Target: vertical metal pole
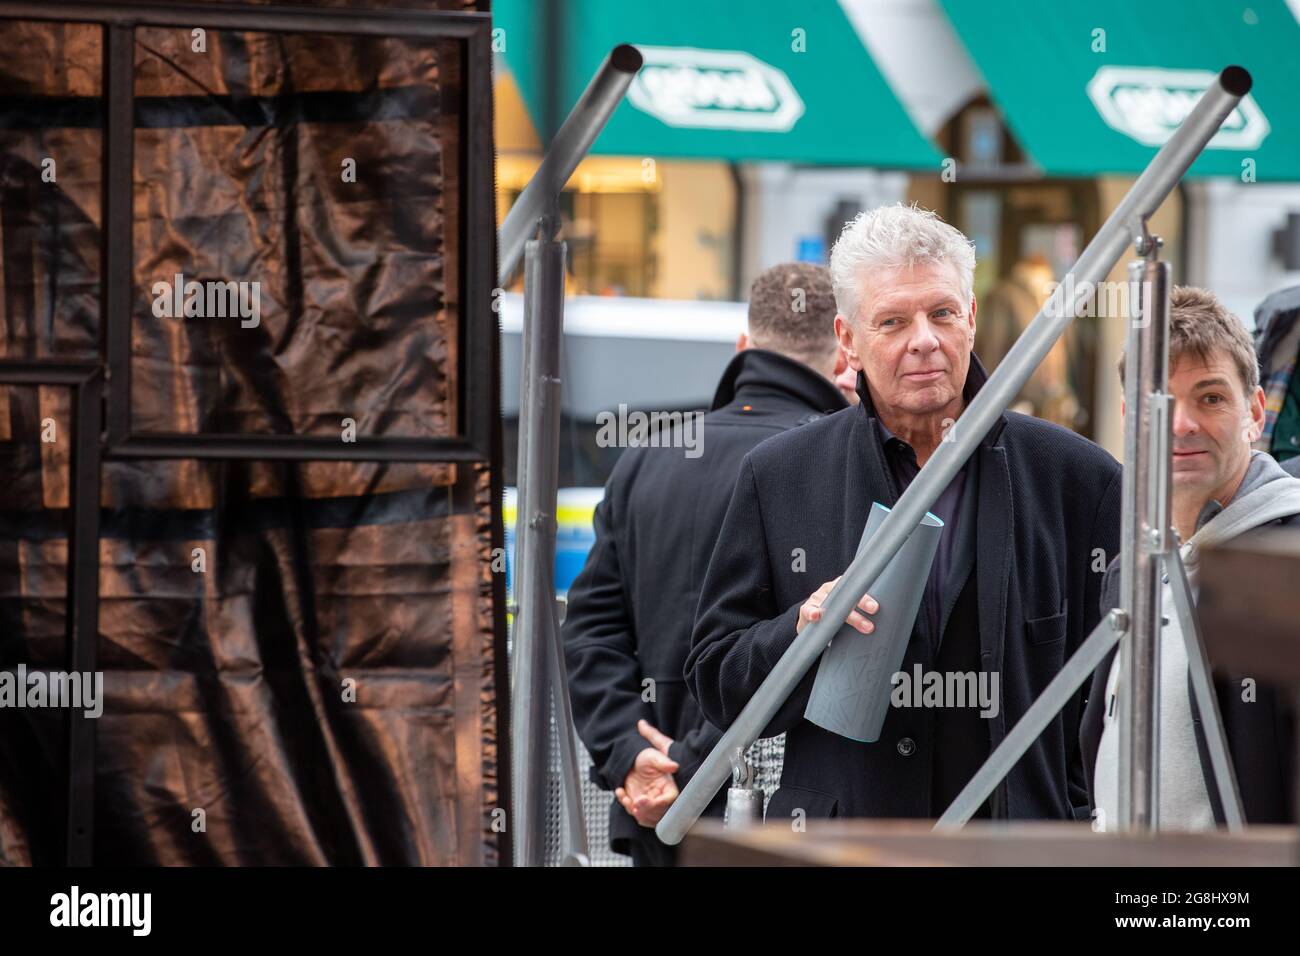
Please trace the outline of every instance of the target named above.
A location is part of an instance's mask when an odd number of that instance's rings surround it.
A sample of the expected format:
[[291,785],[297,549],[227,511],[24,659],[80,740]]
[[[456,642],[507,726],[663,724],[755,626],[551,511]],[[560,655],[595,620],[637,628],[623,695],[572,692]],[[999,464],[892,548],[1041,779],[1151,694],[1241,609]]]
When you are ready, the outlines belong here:
[[[110,396],[107,426],[109,441],[124,440],[129,431],[132,266],[134,27],[127,25],[104,25],[101,30],[103,93],[106,103],[101,201],[101,280],[100,333],[107,355],[107,372],[94,374],[76,387],[73,394],[76,418],[71,471],[71,520],[67,550],[69,619],[68,630],[70,670],[84,674],[97,670],[101,432],[105,427],[103,403],[106,392]],[[66,860],[70,866],[87,866],[92,862],[94,837],[95,725],[80,709],[69,712]]]
[[560,743],[570,858],[585,857],[585,830],[580,801],[577,755],[556,615],[553,561],[556,537],[561,384],[560,374],[566,245],[556,240],[558,217],[551,215],[542,218],[539,238],[527,243],[525,258],[525,377],[521,405],[521,469],[517,510],[517,565],[516,610],[512,661],[514,666],[513,724],[517,864],[537,867],[544,862],[546,774],[549,752],[549,704],[554,703]]
[[548,691],[552,696],[558,729],[567,826],[567,863],[585,863],[587,850],[580,789],[578,759],[554,594],[554,565],[560,417],[560,370],[566,249],[557,239],[560,223],[557,205],[561,189],[617,107],[643,61],[639,52],[628,44],[614,47],[553,139],[539,170],[513,205],[500,230],[499,275],[503,281],[512,272],[521,252],[525,258],[525,313],[522,338],[514,573],[514,619],[511,635],[512,705],[511,722],[516,864],[535,867],[544,863],[545,776],[549,761]]
[[[69,671],[87,676],[97,670],[99,559],[99,526],[102,402],[102,379],[97,371],[73,390],[75,413],[73,448],[70,465],[71,481],[71,516],[67,552],[67,574]],[[86,717],[81,707],[69,710],[69,728],[66,857],[69,866],[89,866],[93,859],[95,786],[95,721]]]
[[537,624],[539,575],[544,576],[544,561],[538,561],[537,537],[545,537],[545,528],[538,528],[538,487],[532,435],[543,432],[546,414],[544,389],[538,379],[537,370],[545,364],[539,353],[547,346],[546,332],[539,318],[546,313],[545,301],[563,296],[562,259],[558,260],[560,275],[557,283],[555,261],[564,253],[557,245],[530,240],[526,245],[523,351],[524,380],[521,390],[519,474],[517,478],[515,610],[512,634],[512,727],[516,865],[541,866],[544,861],[545,806],[546,792],[544,776],[549,747],[549,691],[546,630]]
[[1129,266],[1130,283],[1138,286],[1141,303],[1132,308],[1126,348],[1124,510],[1121,562],[1121,604],[1128,612],[1129,630],[1121,645],[1121,676],[1119,723],[1119,825],[1121,830],[1149,830],[1158,827],[1159,649],[1163,623],[1161,574],[1170,543],[1169,520],[1169,413],[1168,380],[1169,264],[1158,260],[1159,239],[1143,234],[1139,250],[1148,257]]
[[1193,692],[1193,697],[1200,714],[1215,787],[1228,830],[1240,831],[1246,824],[1235,772],[1227,742],[1217,695],[1213,682],[1211,668],[1201,635],[1190,587],[1180,553],[1174,548],[1164,561],[1165,574],[1171,585],[1172,601],[1185,646]]

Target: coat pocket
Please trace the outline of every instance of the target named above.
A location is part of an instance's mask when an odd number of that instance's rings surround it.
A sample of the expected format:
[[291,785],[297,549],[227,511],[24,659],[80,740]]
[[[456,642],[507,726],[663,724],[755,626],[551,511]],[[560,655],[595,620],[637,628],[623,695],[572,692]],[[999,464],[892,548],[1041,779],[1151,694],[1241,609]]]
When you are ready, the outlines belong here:
[[802,819],[830,819],[838,816],[838,799],[832,795],[796,786],[782,785],[775,792],[769,801],[765,814],[765,823],[779,825],[788,824],[797,819],[795,811],[802,811]]
[[1035,619],[1026,619],[1025,625],[1028,641],[1031,645],[1046,645],[1064,641],[1067,633],[1067,611],[1063,610],[1057,614]]

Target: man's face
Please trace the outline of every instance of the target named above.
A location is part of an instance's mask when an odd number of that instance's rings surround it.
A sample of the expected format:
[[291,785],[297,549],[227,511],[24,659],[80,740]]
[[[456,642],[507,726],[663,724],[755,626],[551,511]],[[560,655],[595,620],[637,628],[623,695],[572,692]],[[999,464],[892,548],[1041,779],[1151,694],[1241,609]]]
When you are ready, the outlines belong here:
[[866,271],[861,278],[863,292],[857,315],[847,322],[841,314],[835,321],[836,333],[853,370],[864,369],[873,401],[884,414],[924,415],[936,413],[959,401],[966,379],[975,329],[975,301],[964,301],[956,268],[948,263],[928,263],[902,268],[877,267]]
[[1174,401],[1172,464],[1172,482],[1175,507],[1192,505],[1196,511],[1211,499],[1226,502],[1236,491],[1249,463],[1250,444],[1261,435],[1264,419],[1264,392],[1258,386],[1252,396],[1246,396],[1240,375],[1225,350],[1217,349],[1205,360],[1193,353],[1179,357],[1171,366],[1169,388]]

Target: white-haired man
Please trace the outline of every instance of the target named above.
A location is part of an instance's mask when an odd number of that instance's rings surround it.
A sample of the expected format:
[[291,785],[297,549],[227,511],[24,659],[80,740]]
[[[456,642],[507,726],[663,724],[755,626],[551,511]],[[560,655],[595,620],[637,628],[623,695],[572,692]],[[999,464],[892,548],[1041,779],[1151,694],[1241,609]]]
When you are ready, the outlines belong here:
[[[898,205],[865,212],[847,225],[831,253],[838,339],[857,375],[858,405],[762,443],[745,458],[701,592],[686,676],[704,714],[720,728],[730,725],[801,629],[821,616],[820,604],[853,557],[873,500],[891,507],[951,428],[961,429],[963,411],[988,377],[972,353],[976,313],[973,246],[962,234],[927,211]],[[943,676],[942,686],[970,686],[967,677],[1001,690],[993,706],[923,694],[919,706],[891,706],[878,742],[863,744],[831,733],[802,718],[816,668],[811,670],[763,734],[787,733],[781,785],[767,808],[768,821],[830,816],[933,817],[939,815],[1098,622],[1102,562],[1119,548],[1120,467],[1105,451],[1062,427],[1008,412],[988,432],[969,461],[931,508],[945,524],[901,672]],[[1039,738],[977,815],[982,817],[1087,819],[1090,805],[1077,738],[1081,700],[1077,697]],[[848,621],[870,641],[877,601],[865,594]],[[918,695],[899,695],[898,701],[916,705]]]

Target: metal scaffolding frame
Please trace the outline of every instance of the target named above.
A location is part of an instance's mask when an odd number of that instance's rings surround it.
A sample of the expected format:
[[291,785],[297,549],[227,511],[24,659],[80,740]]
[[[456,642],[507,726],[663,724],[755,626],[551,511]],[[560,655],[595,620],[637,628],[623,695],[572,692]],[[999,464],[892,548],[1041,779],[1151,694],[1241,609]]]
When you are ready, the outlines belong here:
[[[94,670],[97,661],[100,465],[104,460],[181,458],[226,460],[492,463],[493,417],[497,329],[491,325],[496,234],[493,169],[491,16],[480,12],[298,8],[241,4],[44,2],[0,0],[0,19],[101,24],[103,35],[103,96],[106,102],[102,185],[100,362],[0,359],[0,385],[61,386],[74,390],[75,444],[72,459],[72,519],[68,559],[68,654],[73,670]],[[137,27],[163,27],[454,40],[462,47],[463,81],[460,108],[460,308],[458,317],[457,431],[454,435],[431,438],[358,437],[352,442],[309,435],[137,433],[131,427],[130,395],[134,101],[134,38]],[[95,726],[76,708],[70,712],[66,859],[69,865],[90,865],[94,856]],[[497,651],[504,654],[503,584],[496,582]],[[505,740],[500,775],[504,800],[509,797],[509,740]],[[472,479],[461,470],[453,494],[472,495]],[[493,511],[493,542],[501,541],[499,509]],[[500,476],[493,474],[493,489],[500,492]]]
[[518,865],[542,866],[545,852],[546,778],[549,764],[550,710],[553,706],[560,748],[561,786],[565,817],[564,862],[572,866],[589,864],[578,772],[579,766],[555,594],[554,572],[562,386],[561,365],[566,245],[559,237],[558,201],[562,189],[623,98],[643,59],[633,46],[621,45],[611,51],[558,131],[539,168],[516,201],[501,228],[501,279],[511,274],[521,254],[525,257],[525,310],[523,330],[517,474],[518,498],[515,546],[516,618],[513,631],[511,732],[514,743],[514,804],[519,822],[515,851]]
[[[1251,87],[1247,70],[1231,65],[1223,70],[1158,153],[1084,250],[1075,265],[962,414],[952,432],[953,440],[942,442],[900,498],[872,540],[873,548],[854,559],[823,603],[823,616],[800,632],[655,829],[661,840],[670,845],[679,843],[730,774],[729,754],[752,743],[824,650],[861,595],[868,592],[910,534],[1063,333],[1096,283],[1102,281],[1132,242],[1145,255],[1146,223]],[[1053,705],[1050,696],[1064,679],[1084,680],[1106,653],[1097,646],[1110,637],[1107,624],[1128,626],[1123,616],[1111,615],[1076,653],[1022,719],[1021,724]],[[998,763],[1021,725],[1017,725],[977,775],[992,778],[995,787],[1011,766]],[[1136,708],[1126,737],[1151,740],[1149,712]],[[1152,431],[1149,417],[1130,412],[1139,446],[1149,450]],[[1129,559],[1123,566],[1126,594],[1132,594],[1138,562]],[[1125,515],[1145,528],[1152,524],[1151,514]],[[1147,625],[1158,635],[1160,620],[1156,616]],[[1066,302],[1066,289],[1075,291],[1073,301]],[[1044,716],[1044,727],[1059,707]],[[1153,779],[1151,763],[1142,771]]]
[[1168,392],[1168,357],[1170,266],[1158,258],[1161,241],[1143,231],[1134,244],[1145,258],[1130,264],[1130,281],[1140,290],[1141,304],[1131,303],[1126,349],[1125,418],[1120,606],[1102,620],[1002,741],[937,821],[937,831],[964,825],[1119,642],[1121,677],[1118,710],[1118,830],[1153,830],[1159,827],[1159,644],[1164,616],[1162,583],[1169,583],[1188,661],[1195,703],[1201,715],[1215,788],[1229,829],[1240,830],[1246,822],[1189,585],[1170,521],[1172,400]]
[[[473,318],[492,313],[494,220],[492,169],[490,15],[467,13],[148,3],[46,3],[0,0],[0,19],[98,23],[102,26],[106,117],[103,185],[101,362],[0,360],[0,384],[72,388],[75,412],[68,570],[68,652],[74,670],[95,670],[97,654],[100,464],[109,459],[195,458],[212,459],[491,462],[494,330]],[[130,405],[134,32],[155,26],[459,40],[465,51],[461,249],[463,303],[459,321],[458,429],[454,436],[422,439],[360,437],[353,443],[300,435],[134,433]],[[529,418],[520,433],[520,516],[516,563],[521,587],[515,653],[511,759],[520,863],[535,863],[542,844],[536,809],[544,805],[545,752],[517,744],[541,738],[552,699],[570,745],[568,699],[550,569],[554,550],[564,246],[557,238],[556,204],[560,190],[625,93],[641,61],[635,48],[623,46],[611,53],[560,132],[502,230],[502,276],[528,251],[522,407]],[[1228,66],[1161,150],[1078,259],[1071,276],[1032,322],[962,417],[953,440],[940,446],[882,524],[869,551],[854,560],[824,603],[827,614],[803,630],[656,828],[663,842],[677,844],[731,772],[730,754],[749,746],[823,650],[859,595],[868,591],[928,509],[1068,325],[1074,309],[1063,291],[1101,281],[1132,241],[1145,253],[1146,222],[1251,86],[1248,72]],[[1050,722],[1056,697],[1072,693],[1123,633],[1149,634],[1125,643],[1147,664],[1160,628],[1159,601],[1140,603],[1132,596],[1178,553],[1164,536],[1140,544],[1136,535],[1125,537],[1125,608],[1098,627],[968,786],[996,784],[1010,767],[1008,746],[1017,734],[1031,744],[1032,716]],[[75,710],[71,713],[68,757],[67,860],[74,866],[93,861],[95,724]],[[1136,827],[1154,823],[1153,668],[1144,672],[1123,728],[1137,780],[1128,779],[1122,798]],[[584,862],[574,752],[564,754],[571,862]],[[1167,536],[1167,519],[1153,522],[1150,499],[1133,514],[1126,491],[1125,526]],[[1192,617],[1186,628],[1198,704],[1214,691],[1194,665],[1205,660]],[[1151,451],[1168,420],[1133,415],[1136,446]],[[1235,797],[1235,784],[1219,775],[1227,756],[1220,736],[1210,749],[1221,793]],[[1179,617],[1190,614],[1190,595],[1179,565],[1173,588]],[[964,792],[940,824],[961,821]],[[1158,409],[1159,371],[1146,380]],[[1142,607],[1143,626],[1134,623],[1135,603]],[[503,798],[512,791],[503,765]]]

